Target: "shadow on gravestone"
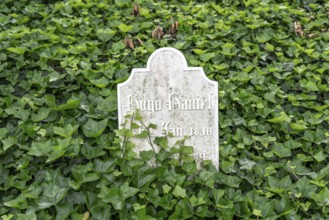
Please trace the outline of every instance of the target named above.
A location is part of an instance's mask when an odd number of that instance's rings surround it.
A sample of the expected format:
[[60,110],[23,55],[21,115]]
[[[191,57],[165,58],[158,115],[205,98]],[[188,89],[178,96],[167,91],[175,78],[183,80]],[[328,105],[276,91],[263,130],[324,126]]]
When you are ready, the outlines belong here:
[[[148,60],[146,68],[134,68],[128,80],[118,85],[118,101],[119,127],[122,128],[126,115],[132,114],[138,109],[142,116],[145,125],[155,124],[156,128],[150,130],[150,134],[151,138],[171,135],[168,138],[169,145],[173,146],[175,142],[186,137],[185,146],[193,146],[194,150],[194,157],[197,162],[204,160],[211,160],[217,169],[219,165],[219,157],[218,144],[219,140],[218,127],[218,83],[207,78],[202,67],[188,67],[184,55],[176,49],[172,48],[161,48],[152,53]],[[133,141],[136,145],[135,152],[152,149],[152,147],[146,139],[134,138]],[[132,130],[134,134],[138,134],[142,132],[142,128]]]

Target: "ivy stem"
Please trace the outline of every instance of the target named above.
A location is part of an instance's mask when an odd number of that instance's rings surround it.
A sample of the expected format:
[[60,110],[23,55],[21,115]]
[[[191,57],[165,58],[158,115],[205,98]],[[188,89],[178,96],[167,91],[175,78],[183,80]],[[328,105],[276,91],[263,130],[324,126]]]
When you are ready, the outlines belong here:
[[147,132],[147,138],[148,142],[150,145],[155,154],[156,154],[156,151],[152,141],[149,127],[148,127],[144,124],[142,120],[140,121],[142,125],[146,130]]

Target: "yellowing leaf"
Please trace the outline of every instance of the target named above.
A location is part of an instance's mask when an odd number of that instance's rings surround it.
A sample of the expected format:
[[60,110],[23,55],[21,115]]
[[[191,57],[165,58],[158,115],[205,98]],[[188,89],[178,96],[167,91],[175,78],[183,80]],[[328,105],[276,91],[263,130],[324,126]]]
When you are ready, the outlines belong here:
[[87,213],[86,211],[83,217],[82,220],[88,220],[90,216],[90,214],[87,210]]
[[281,112],[278,114],[280,115],[271,119],[269,119],[266,121],[273,123],[277,123],[286,122],[290,123],[291,119],[285,112]]
[[199,55],[203,54],[207,52],[206,50],[197,49],[193,49],[193,52],[198,55]]
[[307,129],[307,126],[305,124],[297,123],[291,123],[290,125],[292,129],[297,130],[303,130]]
[[131,25],[127,25],[122,23],[122,25],[121,23],[118,27],[122,32],[126,33],[132,30],[133,28],[133,26]]
[[19,55],[25,54],[23,53],[27,50],[24,48],[19,47],[13,48],[15,47],[9,47],[11,48],[7,48],[7,50],[17,54],[21,54]]

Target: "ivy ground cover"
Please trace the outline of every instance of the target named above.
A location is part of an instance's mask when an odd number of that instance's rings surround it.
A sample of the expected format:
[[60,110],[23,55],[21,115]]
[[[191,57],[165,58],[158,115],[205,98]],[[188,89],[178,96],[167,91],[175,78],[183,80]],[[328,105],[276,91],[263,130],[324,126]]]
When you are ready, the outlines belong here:
[[[0,219],[59,219],[277,219],[328,219],[329,207],[328,123],[329,117],[329,4],[325,1],[308,0],[292,1],[282,0],[164,1],[140,0],[133,2],[126,0],[2,0],[0,4],[0,210]],[[159,153],[145,152],[136,160],[128,143],[124,153],[118,135],[130,138],[129,130],[117,130],[117,112],[116,85],[126,80],[133,67],[145,67],[148,56],[156,49],[165,46],[175,47],[183,52],[190,66],[202,66],[208,77],[219,82],[220,169],[218,173],[209,162],[199,171],[190,156],[191,148],[183,146],[178,149],[168,150],[165,139],[156,139],[161,148]],[[148,160],[155,160],[157,167],[148,166]],[[175,159],[169,158],[173,153],[181,155]]]

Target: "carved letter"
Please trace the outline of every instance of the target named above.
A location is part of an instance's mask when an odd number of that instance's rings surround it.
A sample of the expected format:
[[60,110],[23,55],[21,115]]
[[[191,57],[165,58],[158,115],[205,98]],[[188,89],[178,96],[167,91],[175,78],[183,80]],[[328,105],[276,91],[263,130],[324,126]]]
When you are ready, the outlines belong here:
[[137,100],[134,100],[137,98],[133,98],[137,96],[138,95],[129,95],[127,96],[128,100],[128,104],[126,106],[128,111],[131,111],[137,109],[135,108],[139,108],[139,105]]
[[192,105],[192,109],[196,110],[200,109],[200,99],[198,95],[197,98],[192,99],[192,103],[194,103]]
[[168,105],[169,115],[172,116],[176,114],[180,111],[181,105],[179,99],[178,99],[176,94],[172,94],[169,96]]
[[168,133],[168,127],[170,123],[171,122],[164,122],[160,125],[163,127],[163,135],[167,135]]
[[213,131],[212,128],[206,128],[206,134],[209,135],[213,135]]
[[173,134],[174,132],[174,136],[183,136],[183,132],[182,128],[175,128]]
[[181,100],[182,104],[181,108],[182,110],[186,110],[190,109],[188,102],[188,100],[187,99],[183,99]]
[[161,103],[162,105],[162,101],[160,100],[156,100],[155,103],[155,109],[156,111],[160,111],[162,108]]
[[203,110],[206,104],[207,100],[206,99],[202,99],[201,102],[201,108],[199,108]]
[[151,111],[150,116],[153,117],[154,116],[155,108],[154,110],[155,105],[154,107],[154,101],[152,100],[146,101],[147,103],[147,110]]

